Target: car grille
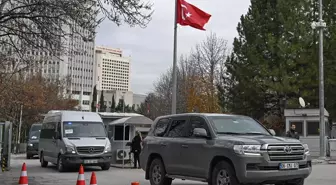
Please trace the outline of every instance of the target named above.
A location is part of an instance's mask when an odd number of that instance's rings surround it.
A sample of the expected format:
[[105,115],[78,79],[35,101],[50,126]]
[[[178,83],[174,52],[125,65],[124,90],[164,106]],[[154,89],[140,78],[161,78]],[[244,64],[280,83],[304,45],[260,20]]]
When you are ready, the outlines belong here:
[[81,154],[96,154],[103,153],[105,148],[106,147],[100,146],[87,146],[83,147],[78,147],[76,148],[78,153]]
[[280,145],[268,145],[267,150],[269,157],[271,161],[286,161],[303,160],[304,158],[304,149],[302,145],[300,144],[282,144]]

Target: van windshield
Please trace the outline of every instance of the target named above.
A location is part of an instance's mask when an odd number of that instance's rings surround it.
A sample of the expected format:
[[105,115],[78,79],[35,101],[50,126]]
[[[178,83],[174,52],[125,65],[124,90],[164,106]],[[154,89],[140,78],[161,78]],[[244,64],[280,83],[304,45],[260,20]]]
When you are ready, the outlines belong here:
[[42,127],[42,125],[32,125],[30,130],[31,132],[36,131],[40,131]]
[[99,122],[63,122],[63,136],[68,138],[73,137],[106,137],[106,132],[103,123]]
[[38,140],[40,137],[40,130],[36,130],[38,131],[31,131],[29,134],[29,139],[34,140]]

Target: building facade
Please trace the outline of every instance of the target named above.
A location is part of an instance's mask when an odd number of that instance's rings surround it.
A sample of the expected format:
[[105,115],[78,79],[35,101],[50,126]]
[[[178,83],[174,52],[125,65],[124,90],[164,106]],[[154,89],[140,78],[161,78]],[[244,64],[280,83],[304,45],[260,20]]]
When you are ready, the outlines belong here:
[[97,86],[97,90],[114,90],[126,92],[127,91],[131,91],[130,84],[130,80],[131,62],[129,57],[123,57],[121,49],[116,49],[104,47],[96,47],[95,52],[95,75],[94,73],[95,79],[95,85]]
[[131,62],[131,58],[123,56],[122,50],[108,47],[97,46],[95,49],[95,54],[94,77],[94,84],[97,90],[98,102],[102,91],[104,92],[104,102],[107,108],[106,111],[110,112],[111,110],[110,108],[112,104],[112,97],[114,97],[117,106],[119,99],[124,99],[126,105],[133,106],[133,92],[131,91],[130,82]]

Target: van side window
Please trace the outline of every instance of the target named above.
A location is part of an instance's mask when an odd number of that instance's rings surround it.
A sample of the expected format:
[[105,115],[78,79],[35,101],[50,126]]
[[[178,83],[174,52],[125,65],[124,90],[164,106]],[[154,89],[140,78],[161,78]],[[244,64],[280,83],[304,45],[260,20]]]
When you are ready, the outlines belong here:
[[154,133],[155,136],[159,137],[163,137],[163,136],[166,132],[167,129],[169,125],[170,119],[165,118],[158,120],[158,121],[155,128]]
[[43,126],[41,130],[40,137],[40,138],[47,139],[53,139],[51,138],[55,137],[56,125],[56,123],[52,122],[47,123],[43,124]]

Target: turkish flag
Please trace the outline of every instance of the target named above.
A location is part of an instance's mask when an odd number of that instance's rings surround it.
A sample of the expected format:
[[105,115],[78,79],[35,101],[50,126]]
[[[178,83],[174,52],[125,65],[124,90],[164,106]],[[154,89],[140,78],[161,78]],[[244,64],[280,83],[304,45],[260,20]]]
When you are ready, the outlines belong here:
[[204,30],[204,26],[209,20],[211,16],[211,15],[201,10],[195,6],[189,3],[188,3],[184,0],[177,0],[177,23],[183,26],[190,26],[197,29]]

